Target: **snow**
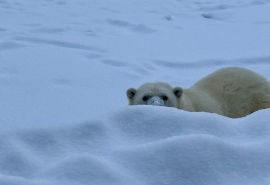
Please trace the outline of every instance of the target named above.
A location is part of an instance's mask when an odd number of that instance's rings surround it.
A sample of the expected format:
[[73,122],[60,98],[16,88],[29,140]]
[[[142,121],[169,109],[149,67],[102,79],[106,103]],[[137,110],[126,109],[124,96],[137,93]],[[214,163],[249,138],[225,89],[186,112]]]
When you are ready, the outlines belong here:
[[118,0],[82,1],[41,0],[37,1],[0,0],[0,120],[1,126],[0,139],[0,185],[57,185],[61,184],[128,185],[192,185],[196,184],[205,185],[237,185],[241,184],[254,185],[268,185],[270,181],[270,140],[269,109],[261,110],[243,118],[233,119],[210,113],[193,113],[166,107],[142,106],[128,106],[125,91],[131,87],[136,87],[146,82],[164,81],[174,86],[188,87],[201,78],[219,68],[230,66],[245,67],[261,74],[270,80],[270,0],[264,0],[198,0],[194,1],[182,0],[167,1],[163,0],[138,0],[122,1]]

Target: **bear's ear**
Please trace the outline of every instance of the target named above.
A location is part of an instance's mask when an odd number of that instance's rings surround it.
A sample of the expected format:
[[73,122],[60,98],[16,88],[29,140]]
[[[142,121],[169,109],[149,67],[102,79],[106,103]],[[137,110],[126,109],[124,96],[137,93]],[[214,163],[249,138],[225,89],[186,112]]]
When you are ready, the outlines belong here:
[[128,99],[132,99],[135,95],[137,90],[133,88],[129,88],[126,92],[126,94],[128,98]]
[[180,98],[181,97],[183,93],[183,89],[180,87],[175,87],[173,90],[174,93],[177,98]]

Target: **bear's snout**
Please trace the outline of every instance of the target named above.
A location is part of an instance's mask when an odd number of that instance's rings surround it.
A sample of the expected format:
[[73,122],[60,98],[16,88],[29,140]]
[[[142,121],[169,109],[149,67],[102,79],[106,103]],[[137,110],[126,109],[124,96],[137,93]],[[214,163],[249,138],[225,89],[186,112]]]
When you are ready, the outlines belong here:
[[155,96],[155,97],[150,98],[147,102],[147,105],[161,106],[165,106],[164,103],[164,101],[160,98]]

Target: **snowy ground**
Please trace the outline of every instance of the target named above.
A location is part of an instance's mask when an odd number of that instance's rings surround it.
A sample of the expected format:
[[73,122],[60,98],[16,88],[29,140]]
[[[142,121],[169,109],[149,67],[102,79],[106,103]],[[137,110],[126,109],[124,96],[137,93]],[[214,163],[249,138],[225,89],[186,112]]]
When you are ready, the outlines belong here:
[[174,86],[189,87],[200,78],[221,67],[232,66],[244,67],[260,73],[270,81],[270,0],[264,0],[147,0],[114,0],[84,1],[38,0],[0,0],[0,121],[1,125],[0,142],[0,185],[58,185],[62,184],[125,185],[217,185],[243,185],[270,185],[270,138],[269,109],[259,111],[244,118],[232,119],[209,113],[191,113],[171,108],[144,106],[128,107],[125,90],[149,81],[164,81]]

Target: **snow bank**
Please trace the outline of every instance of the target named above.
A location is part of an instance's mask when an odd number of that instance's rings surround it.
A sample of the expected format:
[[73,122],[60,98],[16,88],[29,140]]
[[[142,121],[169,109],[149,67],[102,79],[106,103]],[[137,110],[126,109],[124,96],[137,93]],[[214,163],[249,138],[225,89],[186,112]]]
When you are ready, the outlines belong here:
[[209,113],[191,113],[173,108],[144,106],[123,107],[125,108],[110,113],[94,120],[84,123],[73,124],[49,129],[33,129],[19,130],[1,135],[0,175],[0,184],[23,184],[30,185],[57,184],[126,185],[158,185],[175,184],[179,185],[240,184],[270,184],[270,125],[267,119],[270,109],[258,111],[244,118],[233,119]]

